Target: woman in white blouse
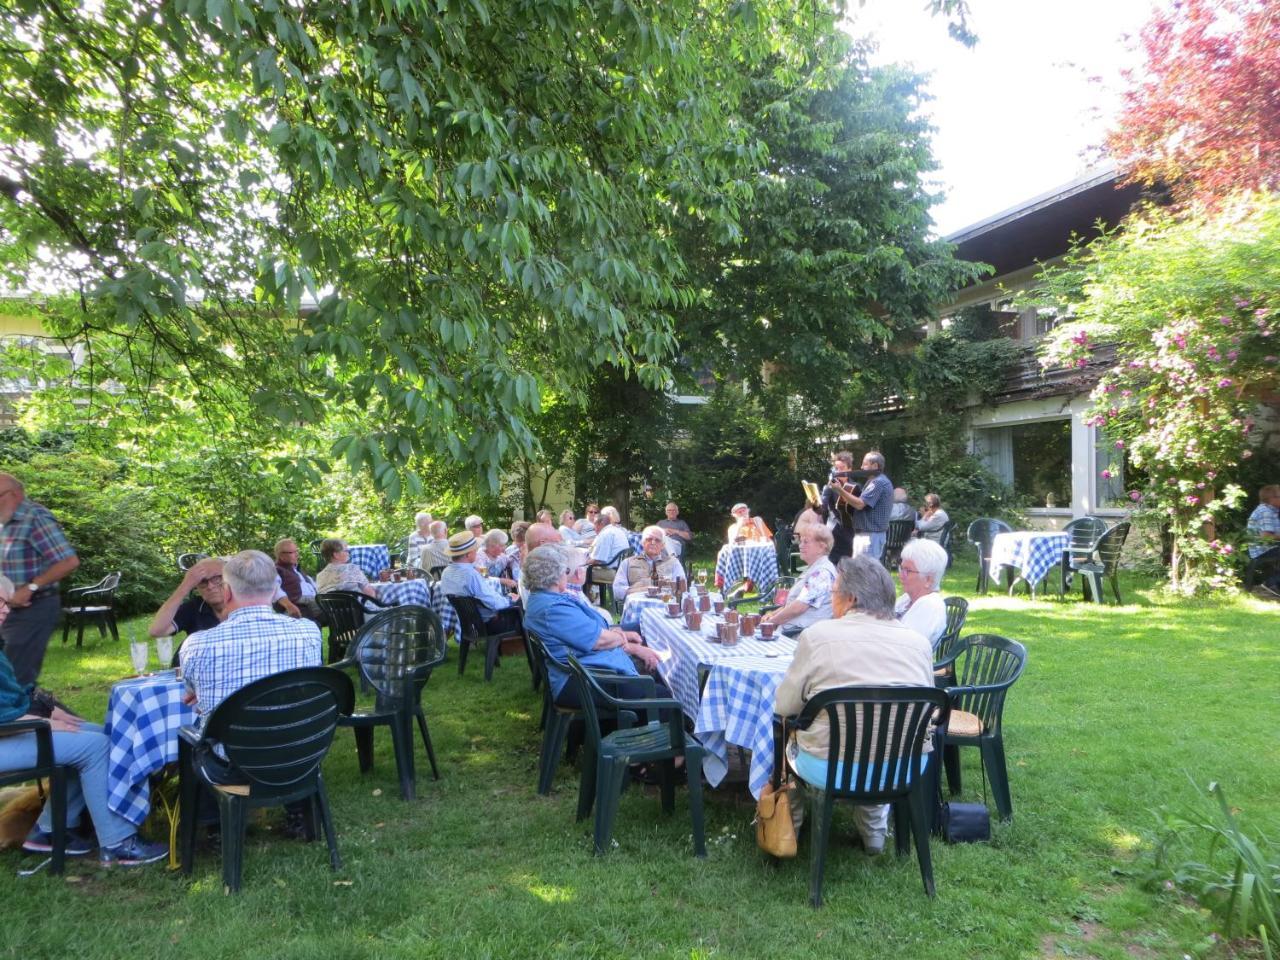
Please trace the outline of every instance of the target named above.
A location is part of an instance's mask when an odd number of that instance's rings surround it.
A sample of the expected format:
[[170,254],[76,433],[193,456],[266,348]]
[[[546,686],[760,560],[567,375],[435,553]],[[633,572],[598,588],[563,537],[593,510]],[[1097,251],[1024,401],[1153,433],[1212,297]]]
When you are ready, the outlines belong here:
[[946,630],[946,608],[939,587],[947,566],[947,552],[934,541],[917,538],[909,541],[903,548],[899,563],[898,574],[903,592],[895,607],[895,614],[900,621],[925,636],[934,645]]

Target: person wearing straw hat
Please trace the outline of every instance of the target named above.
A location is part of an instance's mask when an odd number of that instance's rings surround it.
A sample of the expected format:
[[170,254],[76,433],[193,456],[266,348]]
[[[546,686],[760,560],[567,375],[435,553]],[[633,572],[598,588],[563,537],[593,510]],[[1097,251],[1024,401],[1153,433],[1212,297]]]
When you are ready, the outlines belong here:
[[479,542],[471,531],[462,531],[449,538],[448,552],[451,562],[441,575],[440,586],[448,596],[468,596],[477,600],[482,616],[491,627],[503,631],[521,629],[520,609],[517,605],[518,594],[506,593],[492,580],[481,576],[475,565]]

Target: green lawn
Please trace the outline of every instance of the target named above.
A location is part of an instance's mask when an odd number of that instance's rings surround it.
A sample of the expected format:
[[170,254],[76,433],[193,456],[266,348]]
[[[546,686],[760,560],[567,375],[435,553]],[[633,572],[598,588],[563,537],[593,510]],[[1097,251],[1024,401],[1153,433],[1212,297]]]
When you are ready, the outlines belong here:
[[[388,741],[379,738],[375,771],[361,779],[350,732],[341,730],[326,767],[345,867],[331,875],[323,848],[279,840],[273,817],[251,828],[242,895],[223,896],[217,856],[204,853],[191,882],[160,867],[109,874],[86,862],[72,864],[67,878],[15,878],[19,854],[0,854],[0,957],[327,957],[860,957],[1137,957],[1226,956],[1202,910],[1172,893],[1148,893],[1140,882],[1158,806],[1194,803],[1196,785],[1220,779],[1246,822],[1275,836],[1280,820],[1276,735],[1280,606],[1250,599],[1219,605],[1161,601],[1132,577],[1123,578],[1127,605],[1120,608],[992,596],[973,601],[967,631],[1001,633],[1027,644],[1030,664],[1007,703],[1006,733],[1015,815],[987,845],[933,846],[938,899],[925,898],[914,858],[869,860],[851,844],[852,825],[846,814],[829,861],[823,910],[807,908],[808,843],[795,861],[769,866],[755,848],[746,792],[709,792],[707,861],[692,858],[686,797],[666,819],[653,792],[628,790],[609,857],[591,857],[589,823],[574,823],[576,772],[564,766],[551,798],[535,795],[538,706],[523,659],[509,659],[486,686],[477,663],[459,679],[454,658],[433,677],[424,696],[444,778],[437,783],[420,774],[418,801],[399,800]],[[89,640],[81,653],[54,641],[43,680],[88,716],[101,716],[110,682],[129,671],[127,646]],[[974,569],[961,563],[948,577],[944,592],[971,595]],[[966,795],[980,795],[975,751],[966,751]]]

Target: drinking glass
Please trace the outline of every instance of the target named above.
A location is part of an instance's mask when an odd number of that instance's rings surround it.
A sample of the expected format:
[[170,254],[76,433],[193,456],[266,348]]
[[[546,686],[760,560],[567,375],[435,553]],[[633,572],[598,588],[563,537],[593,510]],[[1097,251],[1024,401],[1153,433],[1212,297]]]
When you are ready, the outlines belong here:
[[703,568],[698,570],[696,575],[697,581],[700,586],[705,586],[708,579],[708,574],[707,569]]
[[156,646],[157,656],[161,669],[169,669],[173,655],[173,641],[171,637],[164,637],[156,639]]
[[137,676],[142,676],[146,669],[149,660],[150,646],[147,642],[130,642],[130,657]]

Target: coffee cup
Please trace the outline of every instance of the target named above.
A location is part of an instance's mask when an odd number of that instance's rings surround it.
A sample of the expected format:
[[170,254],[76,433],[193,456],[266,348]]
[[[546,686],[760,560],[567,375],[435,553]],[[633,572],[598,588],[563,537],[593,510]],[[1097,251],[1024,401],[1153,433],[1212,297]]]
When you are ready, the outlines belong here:
[[692,631],[696,631],[700,630],[702,621],[702,614],[697,611],[690,611],[685,614],[685,621],[688,628]]
[[751,615],[746,615],[741,618],[740,626],[741,636],[745,637],[749,637],[753,635],[755,626],[755,617]]
[[735,625],[739,622],[739,614],[737,610],[733,609],[729,609],[724,612],[725,623]]
[[774,636],[777,628],[776,624],[770,621],[765,621],[760,624],[761,637],[764,639],[772,639]]
[[679,603],[673,600],[667,603],[667,612],[670,617],[675,617],[680,615],[681,611],[681,607]]
[[705,613],[711,611],[711,603],[709,595],[702,593],[698,598],[698,610]]
[[660,594],[660,588],[656,586],[649,586],[646,590],[646,596],[650,598],[657,598]]
[[721,637],[721,643],[725,646],[734,646],[738,641],[738,624],[726,623],[721,626],[723,631]]

